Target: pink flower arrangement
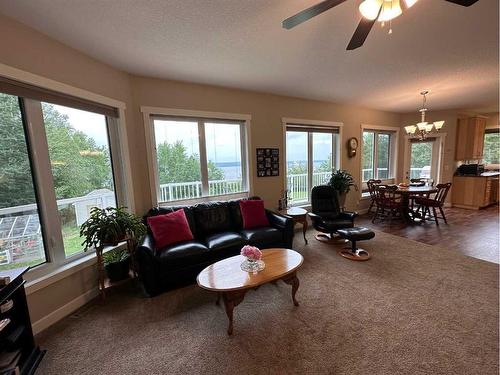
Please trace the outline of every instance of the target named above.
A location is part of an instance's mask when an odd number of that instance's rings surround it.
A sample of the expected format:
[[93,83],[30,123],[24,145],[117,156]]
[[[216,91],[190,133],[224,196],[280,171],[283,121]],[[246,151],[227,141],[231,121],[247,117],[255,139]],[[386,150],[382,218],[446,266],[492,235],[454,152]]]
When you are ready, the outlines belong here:
[[256,261],[261,259],[262,257],[262,253],[259,248],[253,246],[247,245],[245,245],[241,250],[241,255],[242,255],[248,258],[248,259]]

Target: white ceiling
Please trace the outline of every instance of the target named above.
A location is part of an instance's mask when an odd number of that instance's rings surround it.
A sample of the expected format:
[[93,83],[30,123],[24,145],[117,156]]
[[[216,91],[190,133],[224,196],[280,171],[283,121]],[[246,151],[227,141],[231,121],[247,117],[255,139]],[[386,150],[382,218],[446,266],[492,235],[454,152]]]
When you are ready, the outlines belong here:
[[357,7],[361,0],[351,0],[291,30],[281,29],[282,20],[320,0],[43,0],[0,0],[0,11],[62,42],[111,65],[134,74],[233,87],[307,98],[351,103],[378,109],[402,112],[416,110],[421,102],[419,91],[429,89],[428,107],[433,110],[455,108],[498,111],[499,49],[498,0],[482,0],[467,9],[442,0],[422,0],[394,21],[392,36],[377,23],[363,46],[355,51],[344,50],[360,18]]

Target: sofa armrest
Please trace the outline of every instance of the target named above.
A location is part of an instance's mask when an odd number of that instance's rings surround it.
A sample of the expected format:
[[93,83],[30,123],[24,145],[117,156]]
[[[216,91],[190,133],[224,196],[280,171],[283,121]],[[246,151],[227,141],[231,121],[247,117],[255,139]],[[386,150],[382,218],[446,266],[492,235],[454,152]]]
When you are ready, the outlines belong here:
[[143,255],[153,257],[155,249],[153,236],[149,233],[147,233],[139,243],[137,248],[137,252],[143,254]]
[[293,240],[294,232],[294,224],[293,220],[289,217],[281,215],[275,212],[266,209],[266,214],[269,221],[272,227],[279,229],[283,234],[283,238],[284,244],[287,248],[291,248]]

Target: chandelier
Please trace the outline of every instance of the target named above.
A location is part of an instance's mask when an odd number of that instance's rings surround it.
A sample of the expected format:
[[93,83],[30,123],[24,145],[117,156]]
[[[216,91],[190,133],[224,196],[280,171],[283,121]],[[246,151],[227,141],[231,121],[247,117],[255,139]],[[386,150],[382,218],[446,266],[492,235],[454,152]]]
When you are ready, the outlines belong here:
[[440,130],[444,126],[445,121],[436,121],[432,123],[425,122],[425,116],[427,111],[426,104],[426,95],[428,94],[428,90],[425,90],[420,93],[423,97],[423,103],[422,107],[419,111],[421,114],[421,121],[415,125],[409,125],[404,127],[407,134],[411,136],[416,136],[420,140],[424,140],[428,135],[432,133],[435,127],[436,132]]

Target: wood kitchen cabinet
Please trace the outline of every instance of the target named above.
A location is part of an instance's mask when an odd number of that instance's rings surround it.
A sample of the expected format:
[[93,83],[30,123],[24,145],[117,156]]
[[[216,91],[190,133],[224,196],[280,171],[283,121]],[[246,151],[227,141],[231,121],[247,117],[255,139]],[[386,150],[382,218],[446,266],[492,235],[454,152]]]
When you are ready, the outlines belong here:
[[499,176],[453,176],[452,193],[452,205],[455,207],[473,209],[479,209],[499,202]]
[[458,122],[456,142],[456,151],[455,160],[459,161],[470,160],[477,160],[483,158],[484,137],[486,124],[486,119],[481,117],[473,117],[471,118],[467,118],[459,119]]

